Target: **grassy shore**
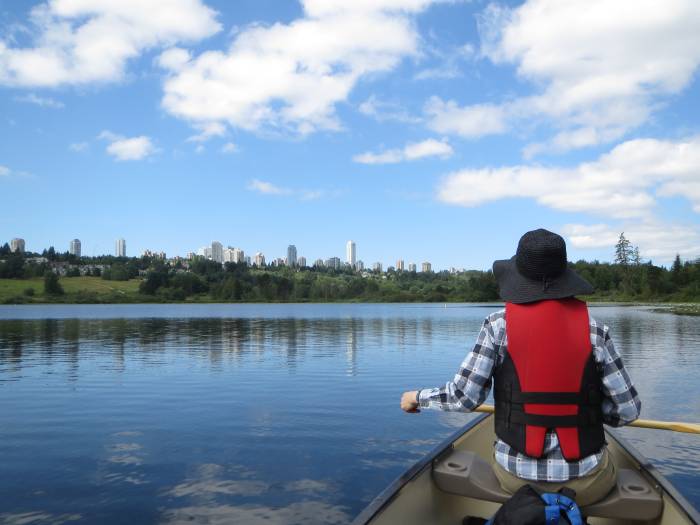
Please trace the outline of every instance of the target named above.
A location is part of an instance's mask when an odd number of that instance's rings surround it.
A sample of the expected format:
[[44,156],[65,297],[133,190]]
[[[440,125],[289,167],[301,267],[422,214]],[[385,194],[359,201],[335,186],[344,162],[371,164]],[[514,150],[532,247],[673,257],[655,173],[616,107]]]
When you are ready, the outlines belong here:
[[700,316],[700,304],[696,303],[685,303],[681,304],[673,304],[666,306],[660,307],[655,309],[655,311],[666,313],[671,313],[679,315]]
[[[66,294],[53,296],[44,294],[44,278],[22,279],[0,279],[0,304],[42,304],[57,303],[61,304],[134,303],[161,303],[172,302],[205,303],[218,302],[207,293],[191,296],[185,301],[170,301],[159,295],[153,296],[139,293],[140,278],[126,281],[105,280],[98,277],[61,277],[59,281]],[[700,303],[679,303],[659,301],[630,301],[615,295],[605,296],[597,294],[585,298],[590,304],[616,304],[633,306],[640,305],[657,307],[656,311],[675,314],[700,316]]]
[[[24,279],[0,279],[0,304],[35,303],[96,303],[127,302],[143,302],[148,299],[138,293],[140,280],[134,279],[127,281],[114,281],[104,280],[98,277],[71,277],[58,280],[65,291],[65,295],[49,296],[44,294],[44,278]],[[28,292],[31,288],[32,292]]]

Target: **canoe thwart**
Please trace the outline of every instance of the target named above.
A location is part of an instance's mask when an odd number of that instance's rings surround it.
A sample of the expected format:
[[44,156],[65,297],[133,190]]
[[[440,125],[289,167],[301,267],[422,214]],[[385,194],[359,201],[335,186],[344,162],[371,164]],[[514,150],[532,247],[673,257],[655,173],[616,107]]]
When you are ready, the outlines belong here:
[[[472,451],[452,450],[449,454],[443,455],[434,462],[432,474],[435,484],[442,491],[471,498],[501,503],[509,499],[511,495],[502,489],[493,471],[491,464],[481,458]],[[603,500],[582,508],[584,514],[592,517],[615,518],[623,518],[627,520],[651,520],[660,516],[663,509],[663,502],[660,495],[639,472],[628,469],[617,469],[617,485]]]

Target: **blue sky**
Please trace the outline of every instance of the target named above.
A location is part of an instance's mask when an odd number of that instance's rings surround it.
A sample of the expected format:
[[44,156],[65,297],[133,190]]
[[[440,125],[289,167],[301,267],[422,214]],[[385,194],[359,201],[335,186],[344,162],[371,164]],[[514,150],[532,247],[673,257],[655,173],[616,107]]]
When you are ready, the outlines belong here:
[[564,234],[571,258],[610,260],[621,230],[646,258],[665,265],[679,252],[684,259],[700,257],[700,112],[697,71],[700,60],[700,4],[693,0],[667,3],[535,0],[505,3],[416,0],[213,1],[209,0],[54,0],[0,3],[0,241],[22,236],[31,251],[52,245],[66,251],[72,238],[80,238],[86,255],[113,253],[115,238],[125,237],[129,256],[150,249],[181,256],[215,240],[272,258],[283,257],[290,242],[309,260],[344,255],[345,241],[353,239],[365,264],[431,261],[436,268],[489,268],[494,259],[510,257],[522,233],[541,226]]

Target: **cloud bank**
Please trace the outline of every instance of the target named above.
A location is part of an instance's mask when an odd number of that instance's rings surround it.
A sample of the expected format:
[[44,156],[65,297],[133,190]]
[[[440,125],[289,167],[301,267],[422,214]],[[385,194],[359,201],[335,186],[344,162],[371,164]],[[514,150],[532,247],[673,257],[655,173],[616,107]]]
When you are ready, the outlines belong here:
[[552,127],[555,135],[543,142],[530,144],[525,150],[526,157],[545,151],[561,152],[618,140],[631,130],[648,121],[665,100],[679,93],[690,84],[700,62],[700,4],[695,0],[675,0],[661,3],[654,0],[639,0],[568,2],[557,0],[529,0],[517,8],[506,8],[492,3],[480,16],[481,55],[497,65],[515,67],[518,76],[533,86],[535,94],[512,98],[497,104],[478,104],[463,106],[437,99],[430,100],[426,108],[431,128],[442,133],[452,133],[470,138],[508,131],[519,126],[530,125],[535,119]]
[[449,174],[442,181],[437,190],[438,199],[444,203],[463,206],[475,206],[506,198],[530,198],[542,205],[565,212],[582,212],[623,219],[648,217],[655,207],[657,197],[681,197],[689,200],[695,212],[700,213],[700,135],[679,142],[650,139],[640,139],[624,142],[595,161],[580,164],[572,168],[545,167],[529,165],[520,165],[497,168],[467,169]]
[[257,25],[249,26],[236,35],[227,51],[207,51],[193,58],[185,49],[171,48],[160,57],[159,64],[170,74],[165,82],[162,104],[166,111],[199,126],[216,123],[258,132],[290,133],[304,135],[320,130],[337,130],[341,128],[336,112],[336,105],[347,100],[349,93],[361,78],[394,69],[404,57],[417,54],[420,39],[411,17],[428,6],[432,0],[365,0],[349,2],[334,0],[302,0],[303,16],[287,24]]
[[180,42],[198,41],[219,31],[221,27],[216,20],[216,13],[200,0],[149,0],[146,6],[138,0],[50,0],[33,8],[30,17],[33,45],[26,47],[13,47],[9,41],[0,41],[0,84],[21,87],[52,87],[100,82],[113,82],[124,78],[127,61],[139,56],[149,49],[174,45]]

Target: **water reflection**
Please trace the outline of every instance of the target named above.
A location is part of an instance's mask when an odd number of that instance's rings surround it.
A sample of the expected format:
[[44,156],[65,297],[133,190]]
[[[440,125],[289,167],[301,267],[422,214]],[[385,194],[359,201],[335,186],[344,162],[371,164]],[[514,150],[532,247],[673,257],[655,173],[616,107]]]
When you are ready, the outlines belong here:
[[[165,492],[165,496],[177,499],[171,503],[173,507],[165,512],[162,521],[169,524],[182,523],[240,523],[265,525],[298,524],[336,524],[347,523],[351,517],[342,506],[330,504],[321,499],[330,499],[331,485],[318,480],[302,479],[284,483],[281,489],[285,492],[295,494],[304,500],[278,506],[264,505],[257,502],[269,498],[272,484],[254,479],[259,474],[242,466],[225,467],[217,464],[204,464],[197,467],[191,477]],[[222,499],[239,499],[241,504],[222,503]],[[177,500],[185,500],[184,506]],[[309,497],[315,497],[320,499],[305,499]],[[236,476],[229,479],[225,476]]]
[[49,513],[38,511],[33,512],[13,513],[0,513],[0,523],[7,525],[42,525],[46,524],[57,525],[62,525],[66,523],[80,521],[83,517],[79,514],[73,514],[53,515]]
[[20,370],[24,352],[31,351],[30,362],[36,362],[39,356],[42,365],[50,365],[57,350],[61,359],[70,363],[72,378],[77,378],[81,351],[90,354],[109,352],[114,360],[114,370],[124,371],[126,355],[131,352],[158,354],[178,347],[201,355],[205,353],[212,370],[222,370],[223,360],[228,357],[235,358],[247,353],[261,354],[272,352],[284,353],[288,367],[293,370],[298,360],[308,353],[323,357],[344,351],[347,363],[347,375],[357,375],[357,354],[359,348],[383,348],[387,345],[400,349],[419,347],[426,350],[432,346],[435,320],[429,318],[420,320],[350,318],[333,320],[283,318],[279,319],[214,319],[144,319],[136,320],[116,319],[20,320],[0,321],[0,364]]

